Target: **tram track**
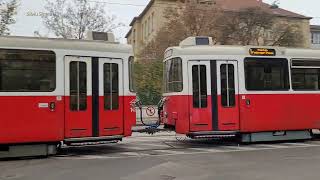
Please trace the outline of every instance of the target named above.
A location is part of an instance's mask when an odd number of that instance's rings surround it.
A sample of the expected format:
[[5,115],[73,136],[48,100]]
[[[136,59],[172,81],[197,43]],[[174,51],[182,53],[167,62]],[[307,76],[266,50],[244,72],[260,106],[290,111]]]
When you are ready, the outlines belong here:
[[[110,144],[93,146],[75,147],[68,147],[62,150],[56,157],[65,157],[72,156],[70,157],[93,156],[99,156],[116,157],[121,156],[125,157],[138,156],[138,155],[145,156],[159,154],[169,154],[173,152],[178,152],[178,154],[182,154],[185,152],[187,153],[191,151],[195,153],[198,151],[210,152],[213,151],[219,151],[227,152],[232,151],[253,150],[276,149],[287,148],[312,147],[316,147],[320,146],[320,139],[315,139],[308,141],[293,141],[274,143],[257,143],[253,144],[245,145],[240,144],[235,141],[231,140],[227,141],[213,140],[196,140],[188,139],[182,142],[174,140],[174,136],[166,136],[168,140],[160,140],[156,141],[154,138],[150,137],[150,141],[129,141],[127,140],[118,144]],[[148,137],[144,137],[143,139],[148,139]],[[136,140],[141,139],[137,137]]]

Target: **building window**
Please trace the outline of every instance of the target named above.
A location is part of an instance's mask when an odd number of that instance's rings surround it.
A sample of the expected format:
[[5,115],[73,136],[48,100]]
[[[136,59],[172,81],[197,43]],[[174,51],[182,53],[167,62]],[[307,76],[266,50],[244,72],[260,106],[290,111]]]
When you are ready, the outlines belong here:
[[144,35],[146,41],[147,38],[147,22],[145,22],[144,25]]
[[87,66],[85,62],[72,61],[74,62],[70,62],[70,107],[71,111],[85,111],[87,108]]
[[141,33],[142,37],[142,41],[146,40],[145,39],[144,34],[144,24],[142,24],[142,32]]
[[51,92],[55,90],[56,86],[56,60],[55,53],[51,51],[24,50],[4,49],[0,49],[0,92]]
[[234,65],[232,64],[222,64],[220,68],[221,78],[221,100],[222,106],[227,107],[234,107],[235,105],[235,84],[234,69]]
[[135,45],[136,39],[136,30],[134,28],[133,33],[133,38],[132,36],[133,41],[133,45]]
[[288,63],[287,59],[283,59],[277,58],[278,59],[266,58],[246,58],[244,62],[245,62],[245,75],[246,89],[254,91],[282,91],[289,90],[289,82]]
[[151,16],[151,26],[152,30],[151,31],[153,32],[155,27],[154,26],[154,11]]
[[315,32],[313,33],[312,34],[312,44],[320,44],[320,32]]
[[151,32],[151,20],[149,15],[148,20],[148,36]]
[[105,63],[104,66],[104,109],[107,110],[117,110],[119,107],[119,69],[118,64],[112,63]]
[[207,106],[207,81],[206,66],[204,65],[193,65],[192,68],[192,80],[193,86],[192,84],[193,90],[193,107],[196,108],[206,108]]
[[180,92],[183,90],[183,86],[182,61],[180,58],[172,58],[174,59],[167,60],[164,65],[164,90],[166,93],[175,92]]

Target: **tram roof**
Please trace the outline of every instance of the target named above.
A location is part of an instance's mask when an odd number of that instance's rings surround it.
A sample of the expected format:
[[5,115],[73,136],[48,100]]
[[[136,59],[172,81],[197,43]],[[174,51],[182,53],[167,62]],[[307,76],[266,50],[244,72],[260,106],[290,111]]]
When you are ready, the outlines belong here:
[[170,57],[185,56],[200,55],[198,56],[205,55],[209,55],[215,56],[213,55],[246,56],[253,56],[249,54],[249,50],[252,49],[274,49],[276,52],[276,57],[279,56],[300,57],[301,58],[305,57],[308,58],[308,57],[317,58],[317,56],[320,60],[320,49],[302,48],[291,48],[271,46],[239,46],[217,45],[212,45],[214,46],[206,45],[200,45],[196,46],[190,46],[180,47],[182,46],[171,47],[166,50],[166,59]]
[[92,40],[65,39],[59,38],[46,38],[15,36],[0,36],[0,48],[21,48],[44,49],[52,50],[56,49],[71,50],[90,51],[109,52],[120,53],[132,53],[132,47],[129,45],[112,42]]

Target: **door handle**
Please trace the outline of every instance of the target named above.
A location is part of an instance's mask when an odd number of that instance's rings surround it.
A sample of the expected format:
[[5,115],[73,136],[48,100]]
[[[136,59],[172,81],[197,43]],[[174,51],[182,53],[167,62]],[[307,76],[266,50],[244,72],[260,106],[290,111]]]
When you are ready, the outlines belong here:
[[56,107],[56,106],[55,102],[50,102],[49,105],[50,111],[55,111]]
[[249,106],[251,105],[251,103],[250,99],[246,99],[246,105]]

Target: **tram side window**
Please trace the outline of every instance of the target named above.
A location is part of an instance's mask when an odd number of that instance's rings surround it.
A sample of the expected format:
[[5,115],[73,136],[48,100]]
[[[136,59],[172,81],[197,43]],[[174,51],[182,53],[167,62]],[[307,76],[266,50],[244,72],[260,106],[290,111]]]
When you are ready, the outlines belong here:
[[231,107],[235,106],[235,86],[234,69],[234,65],[232,64],[222,64],[220,68],[221,76],[221,100],[222,106],[227,107]]
[[85,62],[73,61],[74,62],[70,62],[70,107],[71,111],[85,111],[87,108],[87,65]]
[[207,106],[207,79],[206,66],[204,65],[193,65],[192,68],[192,74],[193,92],[193,107],[196,108],[206,108]]
[[129,60],[129,88],[130,92],[135,92],[135,85],[134,70],[134,57],[130,57]]
[[[303,61],[301,60],[297,61],[293,60],[292,63],[291,75],[292,77],[292,86],[293,90],[300,91],[304,90],[309,91],[316,91],[320,90],[320,61]],[[303,66],[303,68],[300,67]]]
[[166,61],[164,67],[164,90],[166,93],[175,92],[180,92],[183,90],[183,86],[182,61],[180,58],[173,58],[173,59]]
[[104,66],[104,109],[107,110],[117,110],[119,107],[119,69],[118,64],[112,63],[105,63]]
[[264,91],[285,91],[289,90],[289,82],[288,63],[287,59],[283,59],[277,58],[279,59],[265,58],[246,58],[244,62],[245,62],[245,76],[246,88],[247,90]]
[[29,50],[7,49],[0,49],[0,92],[51,92],[55,90],[56,86],[56,60],[55,53],[51,51]]

